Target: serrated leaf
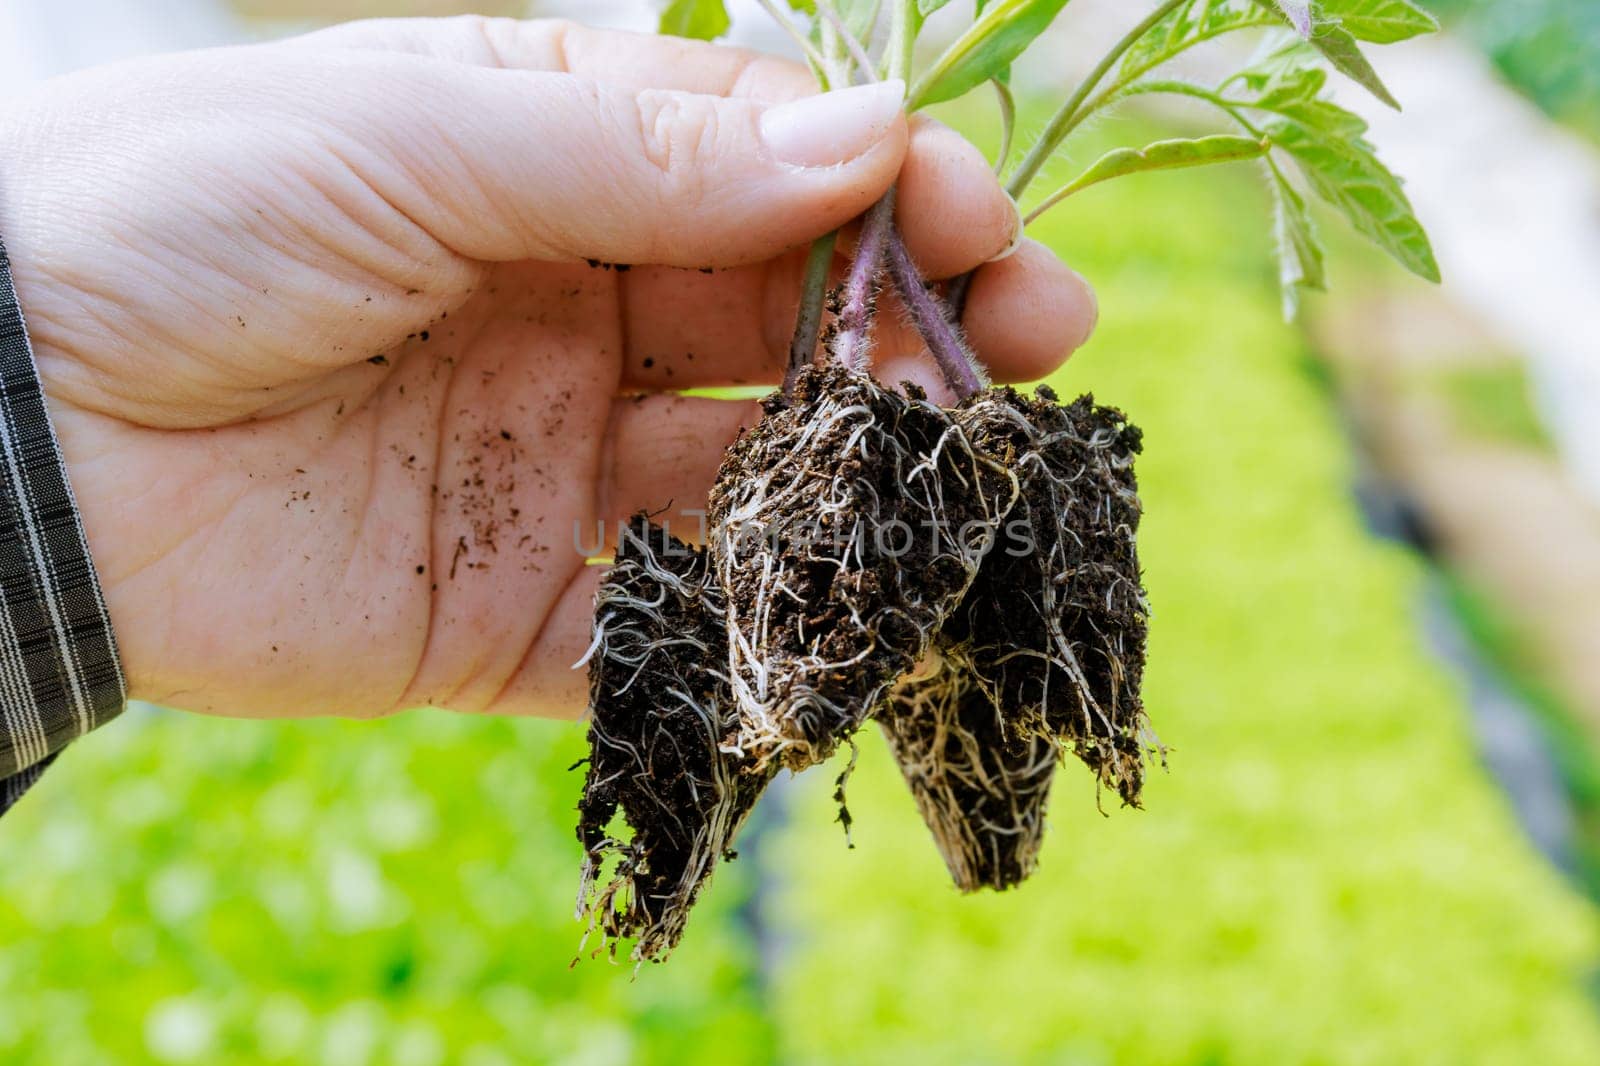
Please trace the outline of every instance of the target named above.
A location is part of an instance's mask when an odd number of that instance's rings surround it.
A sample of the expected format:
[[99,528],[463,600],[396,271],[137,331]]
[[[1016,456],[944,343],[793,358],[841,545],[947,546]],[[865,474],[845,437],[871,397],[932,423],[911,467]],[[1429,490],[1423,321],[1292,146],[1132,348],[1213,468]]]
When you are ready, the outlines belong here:
[[[882,0],[833,0],[832,7],[840,19],[858,41],[865,43],[877,22]],[[813,16],[817,14],[816,0],[787,0],[791,9]]]
[[1435,17],[1409,0],[1321,0],[1321,12],[1325,18],[1335,21],[1356,39],[1377,44],[1389,44],[1438,31],[1439,23]]
[[1120,76],[1126,81],[1159,66],[1188,48],[1234,30],[1272,24],[1254,0],[1190,0],[1171,11],[1139,38],[1124,54]]
[[1303,198],[1278,168],[1269,161],[1268,168],[1273,180],[1274,204],[1274,228],[1280,268],[1279,273],[1283,294],[1283,311],[1286,319],[1293,319],[1298,308],[1300,289],[1323,291],[1326,286],[1324,252],[1308,208]]
[[730,25],[730,20],[723,0],[671,0],[661,13],[658,30],[663,34],[706,40],[712,40],[727,32]]
[[1295,56],[1305,55],[1299,46],[1275,50],[1253,68],[1228,79],[1245,90],[1214,98],[1233,110],[1243,108],[1265,112],[1273,119],[1263,129],[1275,146],[1293,157],[1313,192],[1345,215],[1353,226],[1417,275],[1436,282],[1440,274],[1429,240],[1403,190],[1401,181],[1381,163],[1372,144],[1365,137],[1367,121],[1320,95],[1328,76],[1319,68],[1291,65]]
[[[1355,37],[1337,22],[1321,21],[1314,25],[1313,32],[1306,42],[1336,69],[1361,85],[1381,101],[1399,111],[1400,106],[1362,52]],[[1273,0],[1253,0],[1258,6],[1271,12],[1281,21],[1288,23],[1288,18]],[[1279,56],[1288,54],[1288,49],[1279,49]]]
[[1324,25],[1317,28],[1310,39],[1311,45],[1326,58],[1333,67],[1365,88],[1381,101],[1398,111],[1401,107],[1360,49],[1355,37],[1341,26]]
[[878,20],[882,0],[835,0],[835,4],[849,29],[863,44],[867,43]]
[[1076,178],[1048,197],[1029,216],[1030,221],[1061,200],[1090,186],[1135,173],[1193,167],[1263,157],[1272,145],[1268,139],[1223,135],[1212,135],[1195,139],[1181,139],[1158,141],[1141,148],[1118,148],[1104,154]]
[[[1350,137],[1313,124],[1315,119],[1286,117],[1267,126],[1267,133],[1273,143],[1288,153],[1295,161],[1313,191],[1345,216],[1355,229],[1373,241],[1414,274],[1433,282],[1440,281],[1439,269],[1430,242],[1396,176],[1381,163],[1371,145],[1359,136]],[[1302,116],[1342,110],[1321,100],[1316,112],[1301,112]]]
[[1259,69],[1242,73],[1239,80],[1256,95],[1246,100],[1233,99],[1252,108],[1274,112],[1330,134],[1354,141],[1359,140],[1368,128],[1366,121],[1359,116],[1324,99],[1321,94],[1327,83],[1327,71],[1315,66],[1295,67],[1275,64],[1265,70]]
[[1266,77],[1257,82],[1248,73],[1243,80],[1259,93],[1255,106],[1271,110],[1313,101],[1319,97],[1327,82],[1327,72],[1319,67],[1285,68]]
[[917,108],[956,98],[994,78],[1010,66],[1049,25],[1066,5],[1067,0],[993,0],[962,36],[943,53],[912,93],[912,107]]

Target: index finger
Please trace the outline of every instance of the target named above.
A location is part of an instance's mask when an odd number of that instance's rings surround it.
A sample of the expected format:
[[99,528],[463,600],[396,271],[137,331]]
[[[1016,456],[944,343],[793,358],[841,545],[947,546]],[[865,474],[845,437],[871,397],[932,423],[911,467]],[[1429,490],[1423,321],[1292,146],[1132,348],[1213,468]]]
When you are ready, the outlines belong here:
[[570,74],[632,90],[657,89],[781,102],[816,93],[819,88],[809,69],[802,64],[745,49],[695,40],[622,31],[593,29],[565,20],[522,20],[471,15],[437,19],[374,19],[343,24],[298,38],[295,43],[303,47],[363,49],[411,54],[486,67]]

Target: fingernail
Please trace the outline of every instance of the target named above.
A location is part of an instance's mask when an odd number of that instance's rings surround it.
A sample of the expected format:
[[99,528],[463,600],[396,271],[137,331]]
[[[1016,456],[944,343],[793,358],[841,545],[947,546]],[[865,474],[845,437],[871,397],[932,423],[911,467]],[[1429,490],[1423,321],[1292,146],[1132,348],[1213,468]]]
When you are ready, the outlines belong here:
[[1008,194],[1008,199],[1013,209],[1015,219],[1012,239],[1006,248],[992,258],[987,262],[997,262],[1010,258],[1021,248],[1026,239],[1026,223],[1019,204],[1015,199]]
[[845,163],[860,156],[880,142],[897,121],[904,104],[905,84],[897,79],[808,97],[769,109],[760,118],[760,135],[773,156],[782,163],[800,167],[825,167]]
[[1071,272],[1080,285],[1088,307],[1088,324],[1075,348],[1086,344],[1093,335],[1097,327],[1099,318],[1099,306],[1097,294],[1093,286],[1080,274],[1075,270]]

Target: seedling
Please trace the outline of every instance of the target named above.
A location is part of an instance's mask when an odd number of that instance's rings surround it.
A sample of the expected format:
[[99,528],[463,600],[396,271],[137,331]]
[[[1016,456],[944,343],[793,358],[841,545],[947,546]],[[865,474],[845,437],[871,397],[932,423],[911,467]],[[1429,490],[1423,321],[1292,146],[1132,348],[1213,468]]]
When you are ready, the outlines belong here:
[[[708,544],[702,550],[674,541],[639,515],[623,534],[614,568],[598,597],[591,670],[591,750],[578,833],[586,851],[578,911],[613,954],[630,937],[634,961],[661,960],[680,939],[692,902],[777,770],[801,771],[824,760],[870,719],[878,720],[959,889],[1011,888],[1034,869],[1057,761],[1073,753],[1128,805],[1138,806],[1147,758],[1165,755],[1149,728],[1140,694],[1148,614],[1135,541],[1141,513],[1133,467],[1142,436],[1123,414],[1084,397],[1065,406],[1045,387],[1031,397],[992,387],[959,328],[968,279],[930,286],[895,228],[893,189],[861,219],[859,238],[832,289],[837,234],[817,240],[808,258],[785,382],[758,425],[729,449],[712,496]],[[1302,292],[1325,288],[1324,254],[1307,201],[1322,200],[1413,273],[1437,282],[1437,262],[1398,180],[1377,158],[1360,118],[1327,98],[1329,68],[1398,107],[1360,49],[1435,31],[1436,21],[1409,0],[1162,0],[1119,39],[1060,106],[1018,160],[1010,68],[1064,12],[1068,0],[977,0],[971,24],[924,68],[914,62],[925,20],[949,0],[761,0],[802,50],[824,89],[894,77],[908,84],[908,112],[986,90],[997,100],[1002,135],[995,165],[1013,199],[1032,204],[1027,221],[1106,182],[1134,174],[1247,161],[1261,167],[1272,195],[1284,313],[1294,315]],[[1114,148],[1041,197],[1033,185],[1091,118],[1153,93],[1188,97],[1212,110],[1222,126],[1215,134]],[[869,343],[881,289],[893,289],[957,401],[947,409],[912,386],[897,391],[871,377]],[[1260,38],[1253,59],[1213,85],[1170,78],[1165,68],[1191,48],[1240,32]],[[723,0],[670,0],[661,31],[712,39],[730,26]]]

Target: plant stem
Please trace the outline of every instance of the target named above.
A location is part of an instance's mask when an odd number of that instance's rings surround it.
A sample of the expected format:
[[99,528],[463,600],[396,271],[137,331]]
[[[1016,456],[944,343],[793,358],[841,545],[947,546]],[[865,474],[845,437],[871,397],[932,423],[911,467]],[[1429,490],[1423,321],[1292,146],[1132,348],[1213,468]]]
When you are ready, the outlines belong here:
[[898,232],[892,230],[888,237],[888,256],[889,268],[902,302],[957,399],[966,400],[988,386],[987,376],[964,343],[947,306],[930,291]]
[[1009,86],[997,77],[989,82],[996,92],[1001,118],[1001,140],[997,149],[994,171],[997,179],[1003,175],[1008,164],[1014,141],[1016,121],[1016,110],[1015,99]]
[[824,23],[825,39],[835,40],[844,47],[849,56],[860,70],[862,78],[869,82],[875,80],[873,63],[862,44],[850,31],[830,0],[817,0],[816,8]]
[[857,370],[864,369],[868,348],[869,333],[875,305],[875,287],[882,268],[887,240],[892,230],[896,192],[893,186],[865,215],[856,251],[842,295],[833,350],[834,357],[841,365]]
[[887,49],[887,78],[905,81],[909,89],[919,18],[917,0],[893,0],[891,31]]
[[1131,30],[1109,51],[1050,120],[1045,130],[1013,175],[1007,187],[1013,198],[1019,199],[1050,157],[1069,133],[1086,117],[1088,112],[1080,110],[1092,91],[1133,44],[1169,13],[1187,0],[1165,0],[1150,15]]
[[1247,102],[1230,100],[1216,92],[1183,81],[1150,81],[1137,84],[1125,90],[1126,95],[1159,94],[1183,95],[1206,102],[1225,112],[1250,134],[1258,138],[1264,135],[1262,131],[1242,116],[1242,109],[1250,106]]
[[[790,394],[795,380],[801,369],[814,363],[820,334],[828,277],[837,241],[837,230],[816,239],[809,250],[802,280],[801,295],[782,390],[784,395]],[[762,0],[762,5],[791,35],[796,37],[812,58],[821,89],[826,92],[840,86],[839,74],[832,61],[834,57],[818,55],[809,41],[799,34],[791,20],[779,10],[771,0]],[[848,84],[848,68],[843,83]]]
[[796,43],[807,58],[817,70],[824,83],[823,87],[825,91],[831,86],[827,83],[838,81],[838,72],[818,50],[812,42],[778,6],[775,0],[757,0],[768,13]]
[[837,239],[836,230],[813,242],[808,256],[802,283],[802,297],[789,353],[789,358],[783,386],[784,393],[789,394],[800,370],[814,362],[819,338],[828,277]]

